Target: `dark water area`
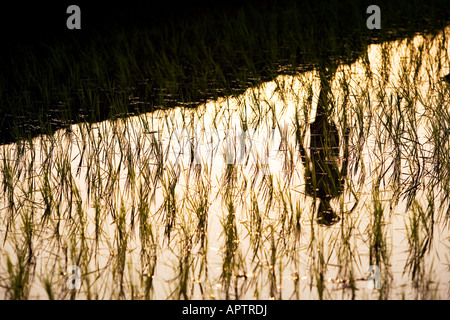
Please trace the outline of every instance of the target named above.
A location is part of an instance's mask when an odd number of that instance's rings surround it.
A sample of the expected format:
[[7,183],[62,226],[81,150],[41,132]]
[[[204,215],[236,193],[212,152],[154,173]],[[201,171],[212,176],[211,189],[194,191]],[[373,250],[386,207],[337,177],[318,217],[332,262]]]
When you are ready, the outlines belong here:
[[437,33],[448,22],[450,10],[448,1],[430,1],[419,3],[404,1],[380,1],[382,30],[368,30],[366,25],[368,1],[244,1],[187,1],[170,0],[157,2],[125,2],[121,3],[80,1],[76,3],[81,9],[81,30],[67,30],[66,25],[66,9],[71,3],[64,1],[57,3],[15,3],[2,10],[1,35],[4,45],[1,53],[0,74],[2,120],[0,124],[0,143],[7,143],[40,134],[48,134],[59,128],[81,121],[95,122],[116,117],[178,106],[194,107],[210,99],[243,93],[248,87],[273,79],[280,74],[292,74],[313,69],[324,64],[350,64],[362,55],[369,43],[410,37],[417,33]]

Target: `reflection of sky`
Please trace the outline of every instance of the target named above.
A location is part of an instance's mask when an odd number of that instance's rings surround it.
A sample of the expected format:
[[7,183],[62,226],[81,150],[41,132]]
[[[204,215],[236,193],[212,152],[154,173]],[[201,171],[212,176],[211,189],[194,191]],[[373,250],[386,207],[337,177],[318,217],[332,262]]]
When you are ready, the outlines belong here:
[[[86,176],[104,181],[101,192],[106,192],[110,186],[105,185],[112,168],[118,175],[113,198],[117,207],[122,203],[128,212],[137,202],[137,192],[129,192],[129,174],[132,169],[137,177],[135,191],[149,180],[143,180],[144,174],[154,176],[159,164],[166,169],[163,174],[167,177],[172,169],[179,174],[177,187],[178,205],[183,210],[184,200],[197,195],[190,190],[195,187],[187,174],[192,163],[210,168],[201,178],[210,183],[208,245],[210,270],[209,277],[213,288],[217,289],[220,273],[223,238],[221,220],[226,214],[221,197],[223,190],[222,179],[226,164],[236,164],[239,168],[239,174],[234,182],[239,186],[244,186],[243,180],[251,181],[236,198],[237,218],[242,253],[251,252],[247,228],[250,193],[254,191],[261,202],[261,211],[265,211],[265,173],[273,178],[273,186],[292,198],[303,211],[302,223],[307,226],[311,215],[311,200],[304,196],[303,168],[295,143],[293,120],[297,109],[301,124],[305,122],[304,106],[309,122],[314,119],[314,111],[320,87],[316,71],[293,76],[280,76],[275,80],[250,89],[241,95],[210,101],[194,110],[177,108],[120,120],[102,122],[94,125],[90,131],[79,125],[72,126],[72,135],[59,130],[53,138],[38,137],[33,139],[34,160],[23,160],[35,168],[36,189],[43,183],[42,177],[48,168],[52,173],[55,185],[58,180],[57,169],[63,165],[61,159],[69,158],[74,182],[79,188],[84,210],[88,213],[87,231],[93,233],[93,194],[88,195]],[[351,247],[355,252],[353,273],[363,277],[369,267],[367,236],[373,200],[373,183],[378,177],[373,172],[387,171],[381,191],[382,201],[388,206],[392,188],[389,181],[393,169],[386,170],[392,163],[394,146],[382,124],[388,107],[399,101],[402,111],[407,112],[407,100],[415,102],[413,110],[417,122],[415,132],[418,136],[425,165],[432,146],[427,141],[431,118],[428,112],[438,101],[439,78],[449,71],[448,43],[439,36],[431,41],[418,36],[410,40],[368,46],[368,64],[361,59],[350,66],[340,66],[332,85],[335,105],[342,106],[344,96],[340,82],[344,78],[348,80],[349,94],[347,110],[352,128],[349,184],[359,195],[359,203],[349,191],[333,203],[333,207],[348,211],[356,205],[356,209],[348,216],[354,228]],[[386,234],[391,258],[389,262],[396,285],[391,293],[398,298],[402,293],[402,284],[408,283],[403,271],[408,252],[405,224],[407,224],[406,201],[401,200],[395,208],[385,210]],[[440,281],[442,294],[445,299],[450,277],[448,269],[448,229],[437,223],[431,255],[427,259],[434,262],[435,279]],[[285,259],[282,273],[284,297],[289,297],[292,290],[292,274],[297,273],[304,279],[301,297],[316,297],[308,288],[311,272],[312,254],[304,248],[298,262]],[[177,260],[162,236],[158,241],[159,261],[155,278],[156,298],[166,298],[171,284],[165,280],[175,277]],[[324,249],[330,256],[328,275],[332,281],[342,267],[335,251],[340,241],[339,226],[317,229],[315,237],[328,244]],[[409,157],[417,146],[407,142],[411,133],[404,132],[402,136],[401,164],[402,172],[400,181],[406,188],[416,168]],[[99,251],[106,254],[95,263],[107,266],[115,231],[115,223],[108,213],[104,226],[106,238],[101,244]],[[164,196],[160,183],[151,186],[154,193],[151,212],[159,212]],[[279,208],[275,205],[267,213],[265,222],[279,228]],[[45,243],[44,236],[35,252],[48,259],[54,259],[50,245]],[[2,146],[2,155],[8,159],[15,159],[17,144]],[[356,153],[358,133],[365,129],[365,143],[361,145],[363,158],[359,159]],[[21,184],[25,173],[16,178],[15,196],[19,199],[26,193]],[[307,247],[312,232],[308,227],[303,229],[301,248]],[[359,297],[374,297],[360,282]],[[47,262],[37,259],[38,271],[45,273]],[[341,107],[333,114],[338,125],[343,115]],[[361,128],[355,118],[360,108],[364,117]],[[260,175],[255,174],[257,165],[270,167]],[[137,237],[129,244],[130,249],[139,249],[139,241]],[[314,93],[312,106],[308,106],[308,90]],[[129,253],[137,264],[139,250],[135,250]],[[268,288],[262,286],[261,298],[268,298]],[[163,158],[156,157],[154,140],[162,154]],[[290,180],[286,181],[286,167],[292,170]],[[5,222],[3,218],[0,236],[4,236]],[[268,234],[266,229],[260,237],[266,242]],[[332,297],[339,298],[341,293],[329,291]],[[11,250],[12,243],[7,243],[2,251]],[[189,212],[182,211],[183,219],[188,220]],[[425,202],[422,192],[417,195],[421,203]],[[41,194],[36,194],[34,201],[42,201]],[[382,75],[388,65],[389,78]],[[128,162],[123,154],[131,156],[132,162]],[[252,299],[252,293],[250,289],[245,297]],[[250,257],[245,259],[251,271]],[[28,149],[26,154],[30,159],[33,155]],[[44,162],[49,154],[52,162]],[[406,297],[410,297],[410,289],[406,289]],[[3,256],[1,266],[7,265]],[[195,298],[201,297],[196,290]]]

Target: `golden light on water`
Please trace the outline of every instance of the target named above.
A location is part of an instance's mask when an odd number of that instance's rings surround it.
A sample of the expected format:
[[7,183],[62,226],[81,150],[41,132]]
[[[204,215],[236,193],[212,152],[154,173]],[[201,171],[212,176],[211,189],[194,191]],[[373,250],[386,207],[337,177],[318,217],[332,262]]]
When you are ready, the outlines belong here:
[[[440,78],[450,71],[449,43],[440,35],[433,37],[417,35],[413,39],[369,45],[366,55],[351,65],[339,67],[332,82],[334,106],[343,106],[346,97],[341,83],[347,83],[348,93],[345,109],[351,127],[350,140],[349,171],[344,194],[330,203],[342,218],[338,224],[328,227],[317,225],[312,207],[313,200],[305,194],[304,168],[295,140],[294,120],[297,116],[302,125],[313,121],[321,84],[316,70],[292,76],[281,75],[272,81],[247,90],[241,95],[209,101],[195,109],[176,108],[92,125],[74,124],[69,132],[61,129],[51,137],[41,136],[27,142],[1,146],[1,169],[4,185],[1,201],[0,235],[5,242],[2,248],[0,275],[8,274],[6,258],[19,263],[18,253],[29,242],[32,247],[31,297],[46,297],[42,279],[49,277],[55,289],[63,287],[61,295],[68,294],[64,286],[67,266],[82,264],[85,283],[77,296],[84,298],[87,282],[104,298],[128,295],[132,285],[140,290],[134,297],[144,297],[145,278],[152,279],[151,299],[177,298],[176,293],[182,282],[189,283],[193,299],[234,297],[235,291],[226,293],[227,279],[240,288],[240,298],[252,299],[256,289],[261,299],[290,298],[298,289],[300,298],[318,298],[306,280],[296,289],[295,280],[320,279],[314,275],[323,273],[330,299],[348,298],[350,293],[337,289],[352,274],[356,279],[365,277],[369,265],[369,246],[374,207],[378,200],[383,211],[382,236],[386,253],[380,266],[391,297],[415,297],[414,285],[405,270],[412,244],[408,242],[412,208],[406,192],[419,185],[414,198],[419,206],[427,206],[427,193],[434,191],[434,231],[423,272],[440,285],[433,294],[448,298],[450,276],[448,249],[449,232],[441,206],[448,206],[437,185],[431,191],[424,187],[431,178],[427,175],[417,176],[419,170],[433,171],[433,142],[430,137],[435,105],[449,102],[449,91]],[[357,298],[377,298],[378,291],[370,291],[362,281],[354,283],[358,287]],[[334,119],[339,126],[344,116],[344,108],[335,108]],[[36,227],[30,239],[23,234],[28,222]],[[116,274],[122,274],[124,293],[118,293]],[[397,136],[388,131],[388,122],[402,130]],[[191,268],[185,276],[180,267]],[[293,230],[293,222],[298,222],[299,230]]]

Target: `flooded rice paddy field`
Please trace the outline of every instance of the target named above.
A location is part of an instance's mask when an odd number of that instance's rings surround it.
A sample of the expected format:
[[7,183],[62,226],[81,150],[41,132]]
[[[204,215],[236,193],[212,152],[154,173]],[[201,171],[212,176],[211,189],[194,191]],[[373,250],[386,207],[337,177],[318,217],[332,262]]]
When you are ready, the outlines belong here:
[[[340,143],[326,161],[316,161],[314,170],[313,148],[308,148],[314,139],[313,127],[323,87],[319,71],[304,72],[293,76],[279,76],[273,81],[248,89],[241,95],[209,101],[195,109],[177,108],[92,124],[81,123],[45,136],[0,146],[0,172],[3,183],[0,190],[0,233],[2,244],[0,251],[0,293],[6,298],[71,299],[358,299],[448,299],[450,294],[449,218],[450,170],[450,85],[441,78],[450,72],[449,40],[450,28],[435,36],[417,35],[411,39],[370,45],[358,61],[350,65],[340,65],[332,74],[327,101],[331,111],[329,122],[335,124]],[[323,166],[339,166],[341,175],[337,178],[328,175],[327,184],[343,185],[337,194],[321,196],[320,173],[331,172]]]

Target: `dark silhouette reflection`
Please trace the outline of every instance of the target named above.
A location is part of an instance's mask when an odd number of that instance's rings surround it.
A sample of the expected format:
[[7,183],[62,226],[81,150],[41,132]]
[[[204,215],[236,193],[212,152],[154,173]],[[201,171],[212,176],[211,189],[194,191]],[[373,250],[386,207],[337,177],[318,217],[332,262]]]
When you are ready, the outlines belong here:
[[333,107],[330,97],[331,91],[330,83],[335,71],[334,67],[329,65],[320,67],[320,78],[321,86],[316,114],[314,122],[309,124],[310,134],[309,154],[306,150],[304,144],[304,138],[305,132],[299,136],[299,144],[303,162],[305,167],[306,194],[310,196],[315,200],[319,197],[320,201],[317,213],[317,219],[318,223],[326,225],[332,225],[340,220],[338,216],[331,207],[330,202],[333,198],[337,198],[342,194],[344,187],[344,181],[347,174],[348,154],[348,129],[344,135],[343,158],[340,158],[340,139],[338,130],[335,123],[331,118],[331,114]]
[[446,83],[450,83],[450,73],[448,74],[447,75],[443,77],[443,81],[448,82]]

